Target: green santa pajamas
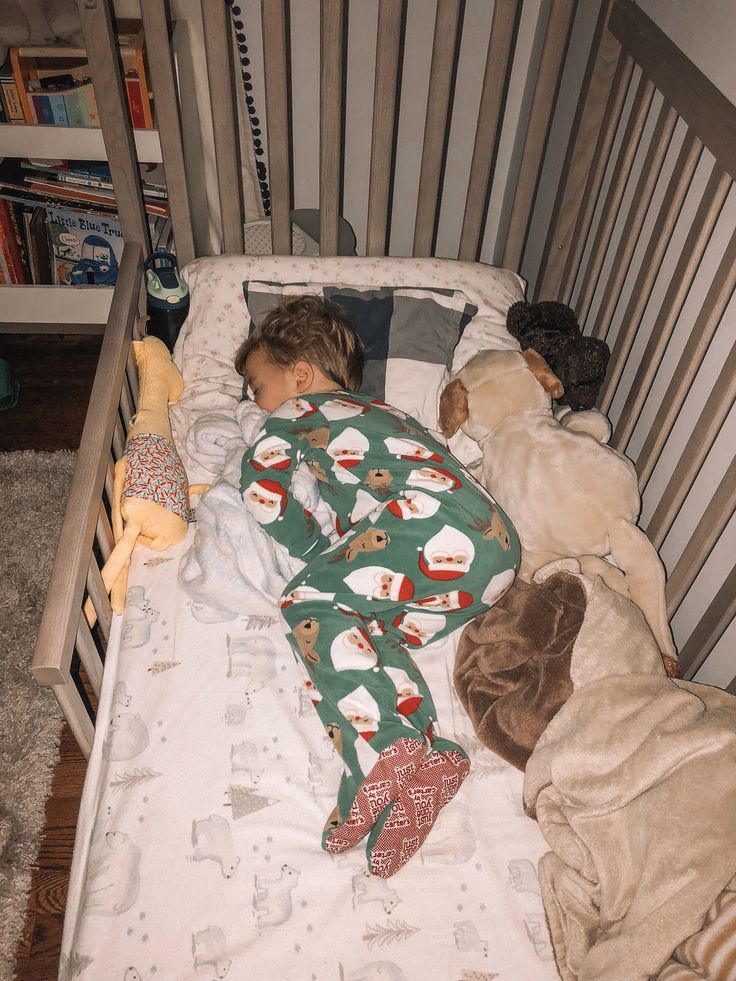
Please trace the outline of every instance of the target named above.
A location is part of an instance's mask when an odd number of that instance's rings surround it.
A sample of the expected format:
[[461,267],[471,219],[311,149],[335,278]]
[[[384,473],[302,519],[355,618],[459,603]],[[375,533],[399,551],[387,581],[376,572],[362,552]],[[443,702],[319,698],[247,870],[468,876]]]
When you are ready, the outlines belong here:
[[[426,836],[440,808],[454,795],[468,771],[467,756],[457,744],[442,738],[432,697],[420,671],[422,649],[489,609],[509,588],[521,559],[518,540],[510,520],[431,433],[402,412],[363,393],[327,392],[289,400],[270,415],[242,461],[241,493],[250,512],[274,539],[308,564],[286,588],[279,602],[294,652],[306,668],[308,693],[345,766],[336,805],[323,834],[323,847],[334,853],[349,848],[371,832],[367,847],[372,872],[391,876],[414,853]],[[303,461],[314,476],[339,538],[331,545],[313,515],[294,498],[290,487],[295,468]]]

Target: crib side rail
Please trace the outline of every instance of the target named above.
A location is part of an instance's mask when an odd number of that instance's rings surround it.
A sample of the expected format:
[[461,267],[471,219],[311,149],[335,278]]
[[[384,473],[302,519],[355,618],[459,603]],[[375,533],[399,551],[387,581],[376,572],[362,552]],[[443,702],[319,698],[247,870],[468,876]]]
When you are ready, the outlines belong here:
[[84,426],[75,470],[52,570],[52,574],[31,668],[34,677],[41,685],[51,687],[83,752],[89,757],[95,726],[71,672],[74,651],[78,653],[95,694],[99,694],[103,667],[100,655],[81,611],[86,587],[97,610],[102,636],[106,642],[111,620],[111,613],[93,549],[96,536],[103,558],[112,546],[112,536],[103,495],[111,492],[111,470],[115,460],[124,452],[124,429],[135,402],[135,376],[130,374],[130,345],[137,314],[142,278],[143,257],[140,245],[127,243],[124,250]]

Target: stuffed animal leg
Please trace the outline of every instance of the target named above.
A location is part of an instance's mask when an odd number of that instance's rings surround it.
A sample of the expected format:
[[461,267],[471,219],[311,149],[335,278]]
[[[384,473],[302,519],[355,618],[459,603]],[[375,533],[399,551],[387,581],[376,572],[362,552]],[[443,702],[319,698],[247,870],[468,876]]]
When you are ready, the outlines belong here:
[[641,610],[663,655],[676,659],[677,656],[668,622],[665,598],[665,570],[656,550],[644,532],[631,522],[619,517],[611,519],[608,531],[611,556],[625,575],[629,597]]

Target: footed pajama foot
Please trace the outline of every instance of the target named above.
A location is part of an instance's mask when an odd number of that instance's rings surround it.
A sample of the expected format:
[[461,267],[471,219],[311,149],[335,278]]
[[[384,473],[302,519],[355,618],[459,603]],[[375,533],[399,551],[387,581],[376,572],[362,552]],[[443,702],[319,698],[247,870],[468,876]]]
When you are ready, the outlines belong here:
[[371,873],[387,879],[403,867],[421,846],[429,833],[439,812],[456,794],[468,773],[470,766],[468,759],[456,750],[444,750],[431,753],[404,787],[385,819],[376,823],[366,849]]
[[[382,751],[376,763],[359,788],[344,822],[336,826],[323,840],[323,848],[332,854],[339,854],[357,845],[373,827],[380,816],[400,794],[405,785],[416,773],[425,757],[426,745],[424,741],[408,738],[400,738]],[[333,820],[340,820],[336,810],[327,825]]]

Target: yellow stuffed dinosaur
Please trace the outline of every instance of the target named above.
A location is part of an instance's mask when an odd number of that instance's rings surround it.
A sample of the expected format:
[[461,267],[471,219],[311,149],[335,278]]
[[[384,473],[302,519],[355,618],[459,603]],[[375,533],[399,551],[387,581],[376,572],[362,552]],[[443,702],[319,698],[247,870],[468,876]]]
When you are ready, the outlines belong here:
[[[158,551],[184,539],[190,515],[190,494],[203,494],[211,485],[188,485],[186,474],[174,444],[169,420],[168,405],[177,401],[183,390],[183,380],[164,342],[150,335],[133,343],[139,376],[139,393],[138,410],[129,427],[125,455],[116,463],[113,487],[112,524],[116,544],[100,573],[115,613],[122,613],[125,603],[128,567],[133,549],[138,543]],[[84,609],[88,623],[93,626],[97,616],[89,598]]]

